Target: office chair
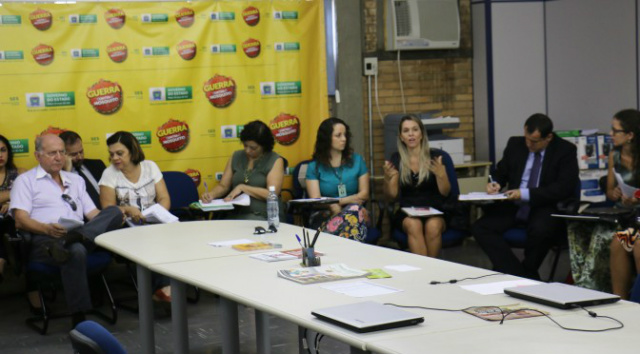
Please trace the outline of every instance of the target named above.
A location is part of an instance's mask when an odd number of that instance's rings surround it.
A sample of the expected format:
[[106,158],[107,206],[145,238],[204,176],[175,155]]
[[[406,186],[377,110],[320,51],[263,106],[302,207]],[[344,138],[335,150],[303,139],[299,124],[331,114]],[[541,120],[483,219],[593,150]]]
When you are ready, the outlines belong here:
[[74,354],[126,354],[126,351],[115,337],[101,325],[93,321],[83,321],[76,326],[69,334]]
[[197,188],[190,176],[183,172],[175,171],[163,171],[162,173],[170,198],[171,204],[171,208],[169,211],[176,216],[182,221],[189,220],[194,220],[199,216],[196,210],[190,209],[190,204],[199,200],[199,196]]
[[[451,200],[456,202],[460,193],[457,176],[453,162],[449,154],[445,151],[441,149],[442,157],[442,161],[445,167],[451,188],[449,196]],[[442,235],[442,248],[454,247],[463,243],[464,239],[470,235],[468,231],[463,229],[454,227],[454,225],[447,225],[447,228]],[[394,228],[391,234],[391,238],[398,243],[398,246],[403,250],[408,250],[408,235],[403,230]],[[463,209],[463,217],[469,218],[468,214]],[[393,205],[389,210],[391,216],[393,213]]]
[[[11,246],[16,256],[16,268],[25,273],[28,290],[33,289],[37,291],[41,308],[40,312],[34,312],[34,316],[28,318],[26,322],[29,327],[43,335],[47,333],[50,319],[70,317],[71,313],[65,312],[54,313],[47,304],[56,300],[57,290],[61,286],[60,267],[30,260],[29,256],[31,251],[31,233],[19,230],[11,241]],[[111,324],[115,324],[117,320],[117,309],[109,285],[104,276],[104,272],[111,261],[111,254],[99,249],[87,255],[87,270],[89,278],[90,287],[98,281],[102,283],[109,302],[110,311],[109,315],[99,311],[95,308],[88,312],[101,318]]]

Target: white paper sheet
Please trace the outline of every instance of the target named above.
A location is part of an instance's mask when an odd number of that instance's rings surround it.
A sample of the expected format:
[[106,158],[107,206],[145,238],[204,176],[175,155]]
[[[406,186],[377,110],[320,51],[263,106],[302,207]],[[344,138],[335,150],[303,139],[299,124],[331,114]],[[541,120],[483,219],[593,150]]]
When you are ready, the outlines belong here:
[[237,239],[235,240],[229,240],[225,241],[213,242],[207,243],[210,245],[214,247],[230,247],[237,244],[243,244],[256,242],[254,240],[244,239]]
[[420,268],[408,265],[404,265],[400,264],[402,265],[390,265],[384,266],[384,268],[397,271],[403,272],[420,270]]
[[499,294],[504,293],[504,289],[510,287],[514,287],[527,286],[539,284],[541,283],[533,280],[525,279],[520,280],[496,282],[480,284],[466,285],[460,285],[460,287],[466,290],[472,291],[482,295],[486,295]]
[[338,283],[330,283],[322,285],[321,287],[332,291],[354,297],[367,297],[372,296],[389,294],[402,291],[403,290],[369,282],[359,281],[360,282]]
[[622,193],[625,197],[633,197],[635,192],[636,192],[637,188],[630,186],[623,181],[622,177],[619,173],[615,173],[615,177],[619,188],[621,189]]
[[68,231],[84,225],[84,222],[73,219],[63,218],[65,217],[60,217],[58,221],[58,223]]

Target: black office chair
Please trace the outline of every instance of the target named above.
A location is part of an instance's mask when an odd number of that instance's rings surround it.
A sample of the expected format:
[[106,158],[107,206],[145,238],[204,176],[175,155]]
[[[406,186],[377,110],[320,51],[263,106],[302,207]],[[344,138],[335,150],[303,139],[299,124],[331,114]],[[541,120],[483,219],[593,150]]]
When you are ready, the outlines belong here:
[[[50,319],[70,317],[71,313],[67,311],[61,312],[53,312],[48,303],[56,300],[58,288],[61,288],[60,267],[30,260],[29,256],[31,251],[31,234],[20,230],[16,235],[12,237],[10,244],[16,260],[16,269],[25,273],[28,291],[35,290],[38,294],[41,310],[32,310],[35,315],[25,320],[28,326],[43,335],[47,333]],[[90,288],[94,290],[97,283],[101,283],[105,291],[110,309],[110,314],[106,314],[94,308],[88,314],[96,315],[111,324],[115,324],[117,320],[117,309],[109,285],[104,276],[105,271],[111,261],[111,253],[101,250],[97,250],[87,255],[87,266]]]

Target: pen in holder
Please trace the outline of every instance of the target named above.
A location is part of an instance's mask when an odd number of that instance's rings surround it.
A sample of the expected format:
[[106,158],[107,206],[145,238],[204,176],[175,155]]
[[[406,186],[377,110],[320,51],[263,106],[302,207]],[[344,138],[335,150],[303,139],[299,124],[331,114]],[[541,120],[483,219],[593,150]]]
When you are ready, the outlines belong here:
[[315,255],[315,251],[314,247],[308,247],[306,248],[302,248],[302,265],[306,267],[310,267],[319,266],[321,265],[321,261],[320,257]]

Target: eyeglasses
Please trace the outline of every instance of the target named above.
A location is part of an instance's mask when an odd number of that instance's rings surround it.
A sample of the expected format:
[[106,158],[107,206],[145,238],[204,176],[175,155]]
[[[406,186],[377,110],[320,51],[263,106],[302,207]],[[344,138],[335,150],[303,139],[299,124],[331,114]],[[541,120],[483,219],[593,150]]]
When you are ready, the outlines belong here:
[[276,233],[277,233],[277,229],[275,226],[271,225],[268,230],[263,227],[259,226],[255,227],[254,234]]
[[72,198],[72,197],[67,194],[62,194],[62,199],[67,203],[68,203],[74,212],[77,210],[77,206],[75,202]]
[[627,133],[627,131],[623,129],[616,129],[612,127],[611,126],[611,131],[613,134],[622,133]]

